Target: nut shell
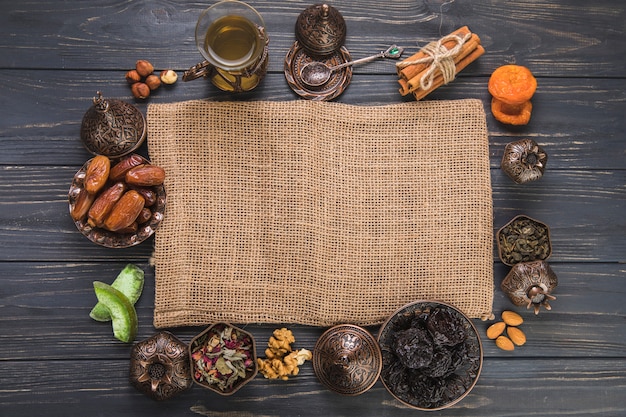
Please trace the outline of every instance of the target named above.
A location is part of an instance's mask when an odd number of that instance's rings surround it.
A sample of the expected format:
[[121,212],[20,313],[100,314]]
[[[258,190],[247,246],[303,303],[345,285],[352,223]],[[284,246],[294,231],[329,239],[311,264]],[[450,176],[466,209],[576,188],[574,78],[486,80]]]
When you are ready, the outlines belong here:
[[138,82],[131,85],[131,91],[134,97],[138,99],[144,99],[150,96],[150,92],[151,90],[149,86],[145,83],[142,82]]
[[173,70],[163,70],[160,74],[160,78],[163,83],[166,84],[170,85],[176,83],[178,77],[177,73]]
[[136,61],[136,70],[138,74],[142,77],[146,77],[151,74],[153,73],[154,69],[153,65],[148,61],[146,60],[140,60]]
[[133,84],[140,81],[142,77],[139,74],[135,69],[128,71],[125,76],[126,79],[129,84]]
[[161,86],[161,79],[156,75],[152,74],[147,77],[146,76],[145,84],[153,91],[157,89]]

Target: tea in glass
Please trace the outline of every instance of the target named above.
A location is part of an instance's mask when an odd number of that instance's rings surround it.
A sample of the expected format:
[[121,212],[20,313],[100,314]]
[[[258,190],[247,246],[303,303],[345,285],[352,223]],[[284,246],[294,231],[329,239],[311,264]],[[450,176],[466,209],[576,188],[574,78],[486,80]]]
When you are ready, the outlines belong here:
[[209,77],[214,85],[223,90],[237,92],[250,90],[257,86],[267,71],[268,52],[267,47],[269,39],[265,33],[263,18],[250,6],[237,0],[226,0],[218,3],[205,10],[200,17],[196,26],[196,44],[206,61],[195,66],[186,73],[186,78],[191,79],[203,76]]

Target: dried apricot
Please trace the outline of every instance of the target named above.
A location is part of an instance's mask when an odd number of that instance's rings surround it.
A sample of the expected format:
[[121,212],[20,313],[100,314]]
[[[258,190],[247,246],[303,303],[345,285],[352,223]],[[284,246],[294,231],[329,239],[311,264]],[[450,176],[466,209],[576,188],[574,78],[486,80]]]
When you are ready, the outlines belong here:
[[508,104],[521,104],[530,100],[536,91],[537,83],[536,79],[528,68],[523,66],[510,64],[501,66],[494,71],[491,76],[488,83],[488,89],[492,96]]
[[508,104],[494,97],[491,102],[491,110],[495,119],[503,123],[513,125],[526,125],[530,121],[532,109],[532,104],[529,100],[521,104],[514,105]]

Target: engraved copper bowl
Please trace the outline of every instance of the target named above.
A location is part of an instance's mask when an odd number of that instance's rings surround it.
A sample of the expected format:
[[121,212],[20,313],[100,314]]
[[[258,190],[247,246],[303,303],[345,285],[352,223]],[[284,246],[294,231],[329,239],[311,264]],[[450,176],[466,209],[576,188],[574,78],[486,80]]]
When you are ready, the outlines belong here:
[[[230,396],[240,389],[254,378],[258,372],[255,338],[250,333],[229,323],[219,322],[208,327],[202,332],[193,338],[188,346],[192,379],[194,383],[202,387],[224,396]],[[200,377],[199,368],[204,363],[202,358],[193,354],[208,343],[213,335],[218,334],[226,328],[231,328],[241,337],[245,337],[250,342],[246,345],[251,355],[252,364],[246,368],[244,377],[239,377],[233,385],[223,390],[218,384],[205,380]]]
[[377,381],[382,368],[382,358],[380,349],[376,340],[368,331],[356,325],[342,324],[329,329],[317,340],[313,353],[313,367],[315,375],[321,383],[334,392],[344,395],[358,395],[370,389]]
[[350,84],[353,72],[350,66],[334,71],[329,80],[319,86],[312,87],[308,85],[302,80],[301,73],[303,67],[310,62],[318,61],[330,66],[346,63],[350,61],[351,57],[349,52],[345,47],[341,47],[331,54],[323,57],[313,55],[309,55],[299,42],[295,41],[285,56],[284,65],[284,74],[290,88],[301,97],[313,101],[330,101],[342,94]]
[[162,331],[147,339],[135,344],[131,350],[130,361],[129,381],[138,391],[158,401],[169,399],[193,386],[189,367],[189,360],[187,346],[172,334],[166,331]]
[[103,98],[102,93],[98,91],[93,100],[93,104],[85,113],[82,120],[80,134],[84,147],[91,153],[95,155],[101,154],[113,158],[118,158],[136,151],[142,144],[147,136],[147,125],[145,117],[138,108],[131,104],[120,100]]
[[[157,197],[156,201],[151,208],[152,216],[150,220],[138,228],[137,232],[133,233],[117,233],[89,225],[86,218],[81,219],[74,222],[79,231],[92,242],[108,248],[124,248],[138,245],[153,235],[159,225],[164,217],[166,201],[166,193],[163,185],[153,187]],[[74,176],[68,193],[69,207],[70,213],[80,192],[82,190],[87,168],[93,159],[93,158],[85,163]],[[111,160],[112,166],[120,160]],[[145,163],[150,163],[147,159],[142,157]]]
[[[382,325],[378,335],[378,340],[382,353],[383,361],[381,375],[381,381],[390,394],[402,403],[412,408],[424,411],[433,411],[448,408],[456,404],[468,395],[478,380],[482,368],[483,358],[482,344],[477,329],[469,318],[458,309],[446,303],[434,301],[415,301],[404,306],[393,313]],[[452,331],[436,335],[440,339],[463,332],[467,336],[461,344],[454,345],[451,349],[458,349],[462,347],[463,355],[450,362],[452,373],[424,376],[425,368],[404,370],[407,374],[412,373],[417,378],[431,379],[425,386],[409,384],[405,384],[406,391],[400,388],[403,385],[396,382],[404,375],[397,371],[402,364],[394,352],[395,346],[399,333],[412,326],[420,326],[422,321],[426,319],[435,312],[451,316],[460,326]],[[426,400],[418,397],[429,390],[440,394],[436,401]],[[442,364],[441,356],[433,355],[431,364]]]
[[[522,262],[531,262],[535,261],[546,260],[551,256],[552,250],[549,227],[545,224],[539,221],[524,215],[518,215],[512,219],[498,230],[496,234],[496,240],[500,259],[506,266],[512,266]],[[527,223],[523,228],[515,226],[523,222]],[[532,227],[532,231],[520,230]]]

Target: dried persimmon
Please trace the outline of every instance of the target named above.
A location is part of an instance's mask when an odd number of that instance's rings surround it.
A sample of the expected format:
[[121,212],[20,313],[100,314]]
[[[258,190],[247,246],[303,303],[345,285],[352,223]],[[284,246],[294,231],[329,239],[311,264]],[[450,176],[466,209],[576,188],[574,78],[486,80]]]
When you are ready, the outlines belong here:
[[488,83],[488,89],[492,96],[508,104],[521,104],[531,99],[536,90],[537,84],[536,79],[528,68],[523,66],[510,64],[501,66],[494,71],[491,76]]
[[491,102],[491,110],[495,119],[503,123],[513,125],[525,125],[529,123],[531,116],[532,108],[532,104],[530,100],[523,103],[514,105],[508,104],[494,97]]

